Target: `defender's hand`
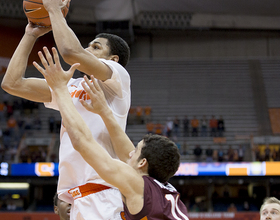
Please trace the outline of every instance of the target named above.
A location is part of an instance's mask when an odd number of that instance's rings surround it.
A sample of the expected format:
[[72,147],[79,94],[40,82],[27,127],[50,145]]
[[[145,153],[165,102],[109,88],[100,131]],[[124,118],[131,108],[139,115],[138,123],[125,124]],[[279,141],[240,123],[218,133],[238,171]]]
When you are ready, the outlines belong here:
[[80,64],[78,63],[73,64],[68,71],[64,71],[61,66],[57,50],[53,46],[52,50],[53,54],[53,58],[46,46],[43,49],[45,55],[45,57],[41,51],[37,52],[44,67],[43,69],[38,63],[34,61],[33,64],[43,75],[47,81],[50,87],[54,90],[65,87],[72,76],[73,76],[74,72]]
[[111,111],[107,104],[104,93],[98,84],[93,75],[91,75],[91,81],[86,77],[88,76],[84,76],[84,80],[85,80],[82,84],[82,85],[84,89],[90,97],[91,103],[87,103],[87,102],[81,99],[80,100],[81,103],[87,110],[100,115],[105,114],[109,111]]

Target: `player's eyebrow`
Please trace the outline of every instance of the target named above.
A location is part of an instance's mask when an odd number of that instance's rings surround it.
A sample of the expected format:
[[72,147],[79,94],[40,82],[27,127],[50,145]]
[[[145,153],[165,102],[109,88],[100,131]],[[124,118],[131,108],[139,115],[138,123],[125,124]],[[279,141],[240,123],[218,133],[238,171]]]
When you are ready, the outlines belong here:
[[[279,210],[275,208],[270,209],[274,211],[280,212],[280,210]],[[262,212],[267,211],[269,211],[267,209],[263,209]]]
[[94,44],[100,44],[101,47],[103,45],[101,43],[97,41],[92,41],[94,42],[90,42],[89,45],[90,46],[92,46]]
[[138,148],[138,144],[135,148],[135,152],[137,152]]

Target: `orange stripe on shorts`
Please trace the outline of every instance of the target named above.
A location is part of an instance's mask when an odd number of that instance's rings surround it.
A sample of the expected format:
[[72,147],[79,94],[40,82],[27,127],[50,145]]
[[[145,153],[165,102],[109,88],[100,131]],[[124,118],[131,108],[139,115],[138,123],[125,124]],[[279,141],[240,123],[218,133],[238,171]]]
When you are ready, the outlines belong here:
[[76,187],[69,190],[68,193],[75,199],[87,196],[88,195],[102,191],[110,188],[110,187],[100,184],[91,183],[87,183],[87,184]]

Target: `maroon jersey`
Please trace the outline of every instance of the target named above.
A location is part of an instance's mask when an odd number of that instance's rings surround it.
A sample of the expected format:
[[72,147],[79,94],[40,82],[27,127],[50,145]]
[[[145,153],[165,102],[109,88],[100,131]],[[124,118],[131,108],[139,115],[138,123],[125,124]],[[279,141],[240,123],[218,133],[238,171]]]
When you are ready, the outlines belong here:
[[180,195],[174,187],[169,183],[163,184],[153,178],[147,176],[143,176],[144,182],[144,205],[142,209],[139,213],[135,215],[131,215],[128,210],[124,203],[124,208],[125,218],[128,220],[161,220],[165,219],[174,220],[188,220],[187,213],[187,209],[180,199]]

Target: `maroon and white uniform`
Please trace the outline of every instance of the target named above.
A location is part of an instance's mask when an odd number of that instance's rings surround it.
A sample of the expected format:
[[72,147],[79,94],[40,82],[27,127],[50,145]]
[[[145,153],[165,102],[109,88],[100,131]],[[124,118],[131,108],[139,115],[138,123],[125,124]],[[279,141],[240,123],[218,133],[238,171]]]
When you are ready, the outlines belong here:
[[187,208],[180,199],[180,195],[174,187],[169,183],[163,184],[151,177],[143,176],[144,182],[144,205],[142,209],[139,213],[135,215],[131,215],[128,210],[124,203],[124,209],[126,220],[161,220],[165,219],[174,220],[188,220],[187,213]]

